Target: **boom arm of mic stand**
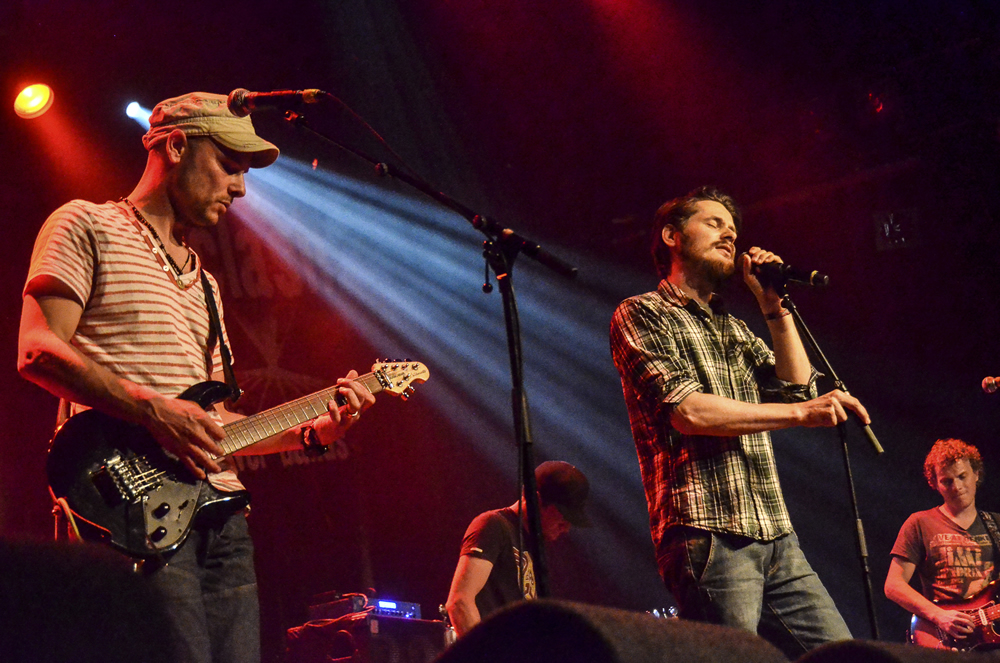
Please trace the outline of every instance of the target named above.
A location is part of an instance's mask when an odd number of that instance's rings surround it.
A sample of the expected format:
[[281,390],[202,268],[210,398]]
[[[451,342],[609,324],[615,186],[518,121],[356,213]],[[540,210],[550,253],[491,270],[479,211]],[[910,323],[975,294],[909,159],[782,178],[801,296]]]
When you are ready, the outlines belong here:
[[515,248],[521,253],[530,257],[560,274],[568,278],[575,278],[577,274],[577,268],[545,250],[538,244],[527,239],[513,231],[492,220],[477,214],[471,220],[472,226],[491,236],[495,237],[506,246]]
[[349,147],[328,137],[309,126],[304,117],[294,112],[288,112],[285,119],[298,127],[306,129],[323,140],[350,153],[373,166],[377,175],[391,177],[405,183],[466,218],[475,228],[502,243],[506,249],[522,253],[567,278],[575,278],[578,272],[577,268],[543,249],[541,245],[528,239],[492,220],[479,214],[442,192],[435,190],[426,182],[384,162],[380,162],[357,149]]
[[392,177],[406,183],[430,196],[445,206],[460,214],[468,220],[474,228],[495,239],[507,248],[524,254],[567,278],[575,278],[578,271],[576,267],[546,251],[539,244],[528,239],[495,221],[479,214],[445,194],[434,190],[426,183],[383,162],[376,164],[376,171],[379,175]]

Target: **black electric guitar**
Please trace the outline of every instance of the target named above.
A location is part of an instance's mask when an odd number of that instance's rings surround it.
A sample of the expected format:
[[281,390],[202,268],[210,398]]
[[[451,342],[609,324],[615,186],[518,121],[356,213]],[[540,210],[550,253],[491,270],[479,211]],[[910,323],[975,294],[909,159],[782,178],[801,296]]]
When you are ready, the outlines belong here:
[[937,602],[941,607],[964,612],[972,618],[975,624],[973,632],[965,638],[953,638],[939,629],[935,624],[914,615],[911,620],[910,639],[913,644],[934,648],[983,651],[1000,648],[1000,607],[997,603],[997,588],[995,580],[976,596],[962,601],[944,602]]
[[[250,501],[247,492],[219,492],[207,481],[196,479],[180,462],[168,456],[145,427],[126,422],[92,409],[73,415],[55,433],[46,463],[48,483],[55,498],[65,498],[84,539],[104,542],[134,557],[148,558],[176,549],[186,539],[196,514],[239,509]],[[335,385],[329,388],[223,426],[226,436],[220,443],[226,456],[325,413],[330,399],[345,404]],[[385,391],[406,399],[413,393],[413,384],[427,381],[430,371],[419,362],[375,363],[371,373],[355,378],[374,394]],[[195,402],[206,409],[230,396],[230,388],[222,382],[206,381],[190,387],[178,397]]]

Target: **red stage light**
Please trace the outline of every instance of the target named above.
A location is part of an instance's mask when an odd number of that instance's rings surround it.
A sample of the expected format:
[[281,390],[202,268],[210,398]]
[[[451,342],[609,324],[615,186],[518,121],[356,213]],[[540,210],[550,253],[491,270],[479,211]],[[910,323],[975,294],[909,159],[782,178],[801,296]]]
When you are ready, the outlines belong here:
[[868,94],[868,98],[869,104],[872,110],[877,114],[883,111],[884,105],[881,98],[873,92]]
[[52,89],[48,85],[42,84],[34,84],[23,89],[18,95],[14,103],[14,109],[17,115],[26,119],[31,119],[39,116],[45,113],[51,106],[53,102],[54,96]]

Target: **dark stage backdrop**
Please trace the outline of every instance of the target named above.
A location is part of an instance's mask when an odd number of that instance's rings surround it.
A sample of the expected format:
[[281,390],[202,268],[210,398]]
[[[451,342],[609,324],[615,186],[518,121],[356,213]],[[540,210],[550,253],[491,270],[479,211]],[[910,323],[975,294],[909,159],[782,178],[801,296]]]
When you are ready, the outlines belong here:
[[[525,316],[526,367],[538,377],[556,366],[572,377],[554,399],[540,378],[529,384],[539,458],[564,458],[583,468],[594,482],[596,529],[575,533],[549,550],[555,596],[639,611],[671,602],[657,577],[627,418],[606,344],[606,324],[618,300],[654,287],[646,246],[649,221],[658,204],[699,184],[716,183],[745,205],[744,249],[757,244],[832,277],[827,291],[795,291],[796,301],[839,374],[868,407],[886,454],[877,458],[855,428],[848,428],[852,467],[868,540],[876,608],[884,639],[900,640],[908,616],[881,596],[890,547],[905,516],[938,502],[921,477],[921,461],[935,438],[955,435],[981,446],[988,470],[981,506],[1000,506],[998,400],[979,391],[982,377],[998,372],[997,190],[1000,48],[996,9],[971,2],[734,2],[730,0],[553,0],[534,2],[347,0],[334,3],[167,3],[148,8],[112,0],[55,2],[9,0],[0,5],[0,207],[6,239],[0,270],[0,348],[7,348],[7,370],[0,374],[0,536],[50,537],[49,502],[42,471],[56,400],[17,377],[14,365],[21,290],[34,236],[48,212],[72,197],[101,201],[127,194],[142,171],[141,129],[122,113],[128,100],[150,107],[160,99],[193,90],[320,88],[333,92],[373,125],[416,171],[440,189],[580,263],[581,276],[571,285],[520,257],[516,275],[522,306],[556,312],[572,303],[580,325],[543,326],[545,315]],[[351,281],[346,269],[323,272],[282,242],[262,241],[238,203],[219,230],[193,238],[220,283],[248,412],[323,388],[351,367],[365,373],[377,357],[396,353],[429,363],[432,377],[408,403],[384,395],[342,445],[318,461],[292,454],[244,461],[242,476],[255,495],[250,524],[256,541],[267,661],[279,657],[284,629],[302,623],[312,594],[375,588],[383,596],[420,603],[427,617],[444,601],[464,527],[479,511],[512,503],[517,493],[502,332],[480,339],[483,362],[499,371],[460,384],[447,366],[406,348],[447,348],[452,334],[469,328],[457,300],[420,296],[410,303],[432,321],[413,333],[386,319],[381,335],[361,334],[352,319],[315,296]],[[784,488],[803,546],[857,635],[870,636],[839,441],[834,430],[780,432],[774,436]],[[277,113],[259,113],[254,122],[286,155],[396,194],[406,188],[378,180],[358,161],[285,124]],[[309,113],[321,129],[382,159],[394,159],[347,113],[333,108]],[[38,80],[55,85],[56,105],[32,124],[16,118],[9,105],[20,85]],[[431,262],[411,267],[414,275],[461,293],[478,291],[480,275],[467,281]],[[449,216],[474,268],[481,274],[480,239],[463,220]],[[735,282],[727,294],[733,310],[766,331],[747,296]],[[499,295],[476,304],[495,330],[503,329]],[[351,290],[347,302],[364,303],[385,293]],[[481,410],[477,431],[454,413]],[[580,435],[573,421],[599,421]],[[392,293],[408,285],[402,281],[379,286]]]

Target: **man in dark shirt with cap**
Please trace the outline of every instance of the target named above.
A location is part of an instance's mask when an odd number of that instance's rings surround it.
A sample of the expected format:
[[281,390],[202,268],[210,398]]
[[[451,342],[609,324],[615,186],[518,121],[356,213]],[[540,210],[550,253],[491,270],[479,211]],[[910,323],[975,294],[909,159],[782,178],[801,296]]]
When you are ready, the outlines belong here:
[[[483,513],[476,517],[467,529],[446,605],[449,618],[458,636],[462,635],[491,613],[505,605],[520,600],[537,598],[533,562],[529,550],[530,533],[521,516],[525,511],[525,498],[505,508]],[[573,527],[590,527],[591,523],[585,511],[590,483],[579,469],[564,461],[548,461],[538,466],[535,471],[540,507],[541,531],[546,542],[553,542]],[[519,537],[517,527],[520,522],[523,536]]]

